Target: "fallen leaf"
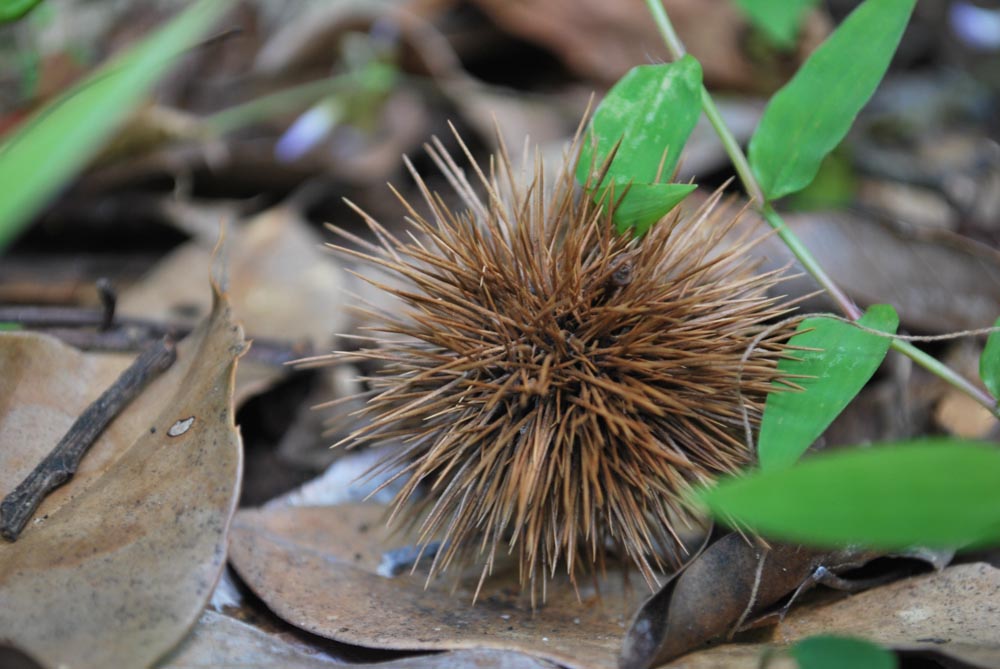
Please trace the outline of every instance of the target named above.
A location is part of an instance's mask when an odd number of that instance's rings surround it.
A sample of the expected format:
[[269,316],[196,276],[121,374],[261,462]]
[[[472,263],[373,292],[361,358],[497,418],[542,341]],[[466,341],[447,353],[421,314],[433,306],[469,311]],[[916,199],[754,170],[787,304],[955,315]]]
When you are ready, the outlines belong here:
[[[213,611],[206,611],[188,638],[162,662],[157,665],[157,669],[192,669],[196,667],[231,667],[271,669],[277,667],[284,669],[320,669],[333,666],[344,667],[344,660],[322,649],[286,635],[267,632],[253,625]],[[506,669],[555,669],[552,664],[521,653],[478,649],[426,655],[378,662],[379,669],[480,669],[486,667],[502,667]]]
[[[789,215],[784,219],[806,246],[821,255],[821,263],[834,280],[854,299],[864,305],[877,302],[893,304],[899,313],[902,326],[926,332],[948,332],[985,327],[992,323],[1000,311],[1000,253],[995,249],[950,234],[930,235],[914,235],[892,229],[876,220],[868,220],[849,213],[818,213]],[[772,259],[782,265],[792,258],[777,239],[773,237],[762,246],[762,252],[773,252]]]
[[[259,214],[241,227],[228,229],[225,253],[228,264],[228,293],[234,314],[250,337],[280,340],[292,344],[307,342],[313,350],[328,347],[335,333],[348,331],[350,327],[345,295],[349,278],[334,258],[323,251],[321,238],[292,208],[278,207]],[[212,306],[202,286],[212,264],[212,249],[206,242],[192,241],[177,248],[157,265],[143,280],[120,296],[118,306],[120,314],[169,322],[188,321],[208,313]],[[237,403],[267,387],[289,371],[281,365],[240,364],[237,376]]]
[[384,550],[407,545],[406,536],[390,536],[384,525],[386,507],[373,504],[349,504],[332,507],[299,507],[241,511],[235,518],[230,540],[230,561],[244,581],[277,614],[291,624],[318,635],[361,646],[402,650],[452,650],[478,648],[520,651],[570,667],[615,667],[626,618],[648,590],[635,574],[627,584],[618,570],[610,569],[598,592],[590,581],[580,582],[579,602],[571,584],[558,580],[549,584],[547,601],[533,613],[526,595],[520,594],[513,568],[505,569],[486,579],[477,603],[471,603],[479,572],[455,584],[453,578],[442,577],[425,587],[426,572],[387,578],[377,574]]
[[[544,46],[556,54],[576,73],[609,85],[635,65],[665,60],[668,55],[662,39],[644,4],[636,0],[625,2],[602,2],[598,0],[524,0],[514,3],[497,0],[476,0],[475,4],[504,29],[518,36]],[[788,63],[754,59],[745,47],[748,28],[745,17],[731,0],[665,0],[665,8],[687,50],[701,62],[707,82],[716,87],[763,91],[775,89],[821,41],[829,30],[829,19],[820,12],[811,12],[804,22],[799,46]]]
[[625,669],[643,669],[678,657],[738,627],[752,615],[768,608],[806,582],[818,567],[823,566],[833,573],[862,565],[878,554],[856,551],[820,551],[792,545],[774,544],[766,552],[756,543],[736,533],[730,533],[712,544],[658,592],[643,604],[631,623],[624,639],[619,666]]
[[984,563],[973,563],[950,567],[940,572],[905,579],[830,603],[818,602],[794,609],[774,631],[773,641],[790,642],[818,633],[858,636],[895,649],[929,651],[949,657],[971,666],[1000,667],[1000,607],[996,604],[1000,593],[1000,570]]
[[[241,466],[240,436],[233,423],[232,394],[235,361],[245,348],[241,329],[233,323],[227,301],[219,296],[211,317],[178,346],[177,363],[153,383],[116,419],[84,459],[80,474],[44,502],[17,542],[0,543],[0,634],[49,667],[147,666],[175,645],[198,618],[224,565],[225,538],[237,498]],[[0,494],[10,492],[36,461],[34,455],[55,445],[63,423],[84,409],[91,396],[103,390],[94,379],[106,379],[112,367],[94,355],[83,355],[42,335],[0,334],[0,351],[18,350],[21,355],[0,357],[3,377],[19,381],[4,385],[0,399],[0,427],[7,441],[0,453]],[[194,422],[178,437],[167,436],[172,425],[194,417]]]
[[194,667],[280,667],[288,669],[319,669],[343,664],[342,660],[298,641],[267,632],[247,623],[211,610],[203,613],[197,624],[185,640],[157,665],[157,669],[190,669]]

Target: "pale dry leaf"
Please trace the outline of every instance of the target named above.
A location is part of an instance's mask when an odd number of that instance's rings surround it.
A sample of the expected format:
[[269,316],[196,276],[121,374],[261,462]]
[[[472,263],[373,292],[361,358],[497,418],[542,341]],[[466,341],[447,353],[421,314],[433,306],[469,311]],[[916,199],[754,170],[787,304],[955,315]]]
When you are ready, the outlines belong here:
[[[783,219],[805,246],[821,256],[821,263],[833,280],[858,304],[892,304],[900,314],[901,328],[923,333],[941,333],[988,327],[1000,312],[1000,251],[952,233],[929,234],[899,229],[883,221],[853,212],[816,211],[784,214]],[[802,268],[777,236],[769,235],[751,251],[761,261],[760,272],[788,267],[792,278],[780,283],[780,292],[793,297],[814,293],[820,287]],[[755,231],[768,230],[766,224],[753,211],[745,211],[736,233],[743,232],[746,226]],[[819,296],[803,304],[805,311],[829,311],[836,307]],[[689,210],[704,200],[696,191],[680,206]],[[734,214],[744,206],[744,201],[730,200],[727,205]]]
[[[236,360],[245,347],[241,328],[233,323],[227,303],[220,296],[211,317],[178,346],[177,363],[154,382],[115,420],[93,448],[100,461],[85,456],[81,473],[44,503],[16,543],[0,543],[0,638],[8,639],[49,667],[148,667],[182,638],[200,614],[224,565],[226,532],[237,500],[241,470],[240,436],[233,422],[232,392]],[[0,427],[14,421],[21,429],[6,431],[0,471],[0,494],[9,493],[32,464],[34,456],[56,444],[58,432],[47,423],[60,424],[82,411],[98,389],[80,389],[113,376],[96,355],[83,355],[40,335],[0,336],[0,350],[13,346],[29,356],[4,357],[3,376],[18,379],[17,365],[34,370],[30,378],[22,377],[0,400]],[[176,438],[168,434],[173,425],[195,418]],[[11,469],[12,453],[31,452]]]
[[457,583],[448,575],[431,582],[425,590],[426,570],[387,579],[377,573],[383,551],[409,544],[405,536],[390,536],[385,527],[385,506],[370,504],[347,504],[333,507],[301,507],[243,511],[236,515],[230,539],[230,562],[253,591],[284,620],[307,631],[342,642],[369,647],[402,650],[450,650],[484,648],[525,652],[573,668],[615,667],[626,620],[649,590],[635,572],[626,584],[620,571],[609,569],[608,577],[600,580],[600,596],[591,581],[581,581],[579,602],[571,584],[558,580],[549,584],[547,601],[533,613],[527,595],[520,594],[514,569],[504,569],[485,581],[479,600],[471,603],[479,571]]
[[902,580],[830,603],[819,602],[794,609],[774,631],[774,641],[790,643],[814,634],[836,634],[862,637],[899,650],[926,650],[952,657],[975,666],[994,667],[1000,664],[1000,570],[985,563],[974,563],[949,567],[942,571]]
[[[309,343],[314,349],[325,350],[335,334],[349,330],[350,318],[346,306],[349,278],[334,258],[323,250],[323,239],[292,208],[279,206],[259,214],[241,227],[228,227],[224,256],[228,281],[227,290],[235,315],[250,337],[275,339],[292,344]],[[138,284],[119,297],[119,312],[125,315],[175,322],[207,314],[211,305],[202,285],[212,263],[212,248],[204,242],[192,241],[177,248],[163,260]],[[288,371],[280,366],[248,361],[240,366],[237,377],[237,403],[265,389]]]
[[[323,240],[293,208],[280,206],[261,213],[240,227],[231,226],[226,232],[228,239],[224,250],[228,280],[227,291],[235,315],[249,335],[293,341],[308,340],[315,346],[325,346],[336,332],[343,332],[349,320],[343,306],[345,283],[343,272],[329,254],[323,251]],[[159,263],[141,283],[119,297],[119,308],[122,314],[175,321],[186,313],[207,314],[211,305],[202,284],[211,264],[211,248],[206,244],[191,243],[181,246]]]
[[[244,669],[320,669],[333,666],[344,666],[344,661],[318,648],[284,634],[269,632],[243,621],[212,611],[206,611],[188,638],[167,658],[157,665],[157,669],[214,669],[220,667],[240,667]],[[378,663],[379,669],[556,669],[551,663],[516,652],[485,650],[466,650],[412,657]]]
[[194,628],[185,640],[157,665],[157,669],[185,669],[239,666],[247,668],[280,667],[284,669],[320,669],[344,664],[339,659],[296,640],[269,633],[248,623],[211,610],[204,612]]

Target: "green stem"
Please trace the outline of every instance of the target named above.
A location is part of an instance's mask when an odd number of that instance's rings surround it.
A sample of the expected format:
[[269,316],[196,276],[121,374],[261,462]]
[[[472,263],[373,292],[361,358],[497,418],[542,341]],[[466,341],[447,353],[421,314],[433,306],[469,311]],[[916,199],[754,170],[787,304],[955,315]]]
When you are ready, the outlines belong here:
[[[719,137],[744,187],[760,213],[806,270],[824,289],[848,318],[856,320],[862,315],[861,311],[825,271],[816,259],[787,225],[766,199],[739,144],[724,122],[718,109],[706,88],[702,85],[701,98],[703,110]],[[908,342],[894,339],[891,345],[893,349],[907,356],[922,367],[968,395],[1000,418],[1000,407],[995,399],[936,359],[922,351]],[[646,0],[647,6],[673,58],[680,59],[686,52],[660,0]]]
[[209,116],[203,120],[205,126],[215,133],[223,134],[281,114],[301,109],[305,106],[332,94],[342,92],[349,86],[358,82],[354,73],[345,73],[328,78],[299,85],[257,98],[245,103],[228,108]]

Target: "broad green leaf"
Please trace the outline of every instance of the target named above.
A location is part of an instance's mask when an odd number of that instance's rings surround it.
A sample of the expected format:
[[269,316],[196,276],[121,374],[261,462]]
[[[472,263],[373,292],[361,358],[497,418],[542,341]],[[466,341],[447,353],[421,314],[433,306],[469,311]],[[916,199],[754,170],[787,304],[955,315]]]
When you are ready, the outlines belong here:
[[776,93],[767,106],[749,145],[749,161],[767,199],[772,200],[800,190],[812,181],[823,159],[845,136],[858,113],[871,96],[885,73],[915,4],[915,0],[865,0],[806,61],[788,84]]
[[787,48],[794,46],[802,18],[806,10],[816,4],[817,0],[736,0],[736,4],[743,10],[752,24],[763,32],[771,40],[780,47]]
[[153,35],[93,73],[80,83],[41,109],[0,146],[0,184],[4,185],[0,199],[0,249],[4,246],[65,182],[84,166],[114,129],[139,104],[155,82],[185,50],[191,47],[230,5],[230,0],[201,0],[190,7]]
[[[794,346],[818,350],[792,351],[797,360],[781,360],[777,368],[786,375],[807,377],[792,379],[806,391],[786,390],[770,393],[767,398],[758,440],[758,456],[761,469],[775,469],[790,466],[805,452],[864,386],[881,364],[892,341],[888,338],[867,332],[847,323],[823,317],[805,319],[799,327],[800,334],[796,334],[789,343]],[[862,326],[892,334],[898,328],[898,317],[894,309],[887,305],[872,305],[859,321]]]
[[699,494],[714,516],[769,537],[818,546],[864,545],[877,549],[901,549],[909,546],[954,547],[1000,541],[1000,449],[997,445],[944,439],[927,440],[834,451],[808,458],[788,469],[756,472],[742,478],[730,479]]
[[592,167],[598,171],[611,150],[621,139],[621,144],[606,178],[604,185],[611,180],[619,183],[654,184],[662,161],[662,176],[665,180],[672,175],[682,149],[699,117],[701,109],[702,70],[697,60],[689,55],[673,63],[636,66],[614,85],[594,113],[589,129],[584,135],[581,155],[576,174],[578,181],[586,183]]
[[[696,184],[661,183],[657,184],[634,184],[615,185],[609,197],[615,198],[615,192],[625,192],[625,196],[615,209],[613,219],[619,233],[624,233],[631,228],[636,236],[644,235],[650,227],[668,213],[688,195],[696,189]],[[601,189],[597,196],[598,200],[605,196],[605,189]]]
[[789,651],[800,669],[842,669],[846,668],[857,669],[895,669],[898,665],[895,654],[866,640],[828,635],[808,637],[793,645]]
[[21,18],[41,2],[41,0],[0,0],[0,23],[10,22]]
[[[1000,332],[993,331],[989,336],[985,347],[980,357],[979,370],[980,376],[989,391],[995,399],[1000,399]],[[993,326],[1000,328],[1000,317]]]

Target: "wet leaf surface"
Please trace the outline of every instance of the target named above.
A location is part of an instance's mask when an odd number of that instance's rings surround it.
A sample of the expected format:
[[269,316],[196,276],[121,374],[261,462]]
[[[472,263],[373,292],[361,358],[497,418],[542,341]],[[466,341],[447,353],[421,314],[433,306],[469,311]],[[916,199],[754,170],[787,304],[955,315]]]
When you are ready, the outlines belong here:
[[[224,564],[226,530],[235,506],[241,467],[240,438],[232,419],[232,386],[236,357],[245,349],[241,329],[233,323],[227,304],[221,297],[210,319],[178,346],[178,361],[123,412],[94,447],[100,460],[83,459],[85,471],[45,502],[17,542],[0,544],[0,634],[49,666],[82,667],[147,666],[171,648],[197,619]],[[0,455],[0,492],[7,494],[34,463],[34,455],[11,457],[23,451],[34,452],[59,432],[54,426],[84,409],[91,393],[104,389],[93,385],[93,368],[106,375],[113,368],[96,356],[82,355],[45,337],[6,334],[0,337],[0,349],[34,353],[4,358],[4,376],[17,377],[12,365],[40,365],[23,383],[5,384],[0,418],[7,441]]]
[[580,602],[569,584],[558,581],[549,586],[547,602],[533,613],[526,595],[519,595],[515,573],[499,573],[485,581],[478,603],[471,605],[479,571],[453,588],[453,579],[448,574],[425,587],[426,571],[389,578],[377,574],[383,550],[408,544],[403,536],[388,539],[384,526],[385,507],[371,504],[241,511],[236,517],[230,539],[230,560],[243,580],[280,617],[302,629],[337,641],[370,647],[403,650],[433,650],[483,648],[520,651],[570,667],[615,667],[626,619],[648,590],[636,573],[625,586],[620,572],[613,571],[601,582],[600,597],[590,582],[580,582]]

